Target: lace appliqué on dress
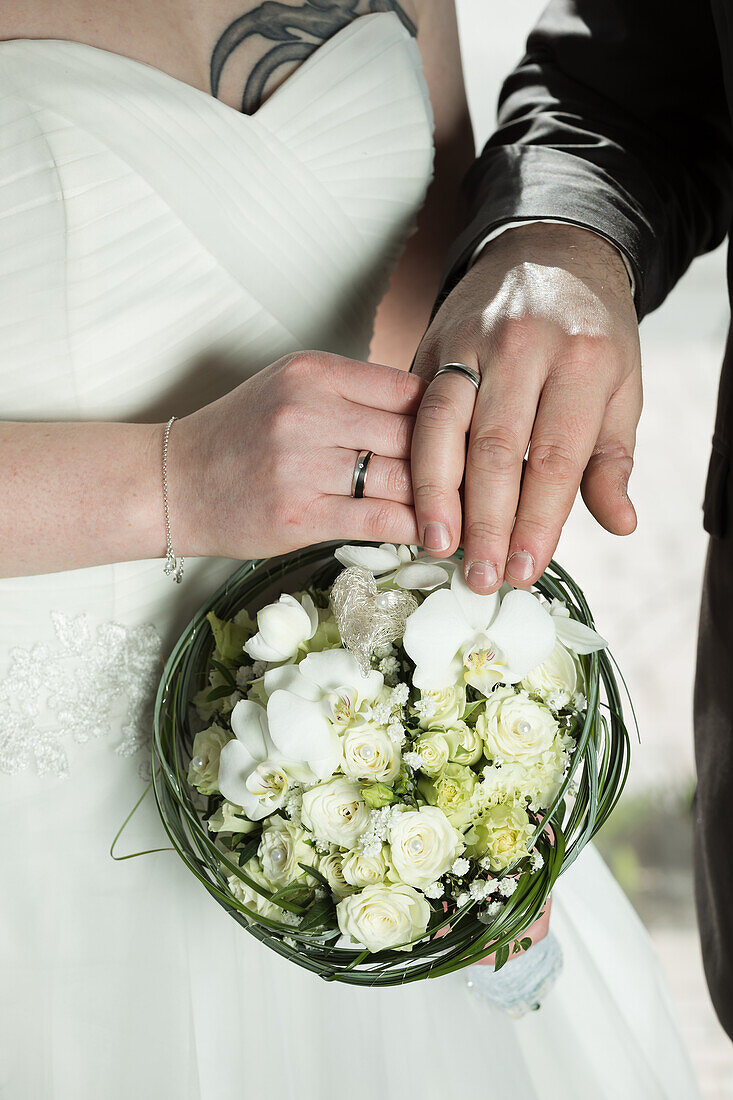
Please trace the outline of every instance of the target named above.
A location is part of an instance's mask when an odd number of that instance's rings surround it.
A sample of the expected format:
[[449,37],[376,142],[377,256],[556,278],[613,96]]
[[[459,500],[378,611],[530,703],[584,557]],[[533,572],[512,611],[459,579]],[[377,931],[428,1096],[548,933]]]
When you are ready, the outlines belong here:
[[0,682],[0,771],[11,774],[26,770],[34,763],[38,773],[66,777],[69,765],[64,740],[82,743],[107,735],[113,727],[120,730],[122,738],[114,750],[121,756],[130,756],[151,740],[153,702],[162,670],[161,637],[150,624],[132,628],[113,622],[94,625],[88,614],[73,617],[54,611],[51,615],[57,645],[38,643],[29,649],[12,648],[7,676]]

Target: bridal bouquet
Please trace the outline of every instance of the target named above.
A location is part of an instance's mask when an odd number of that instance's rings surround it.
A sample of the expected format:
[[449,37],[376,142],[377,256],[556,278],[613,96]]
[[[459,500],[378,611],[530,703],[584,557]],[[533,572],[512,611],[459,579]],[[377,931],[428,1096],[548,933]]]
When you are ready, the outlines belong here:
[[611,662],[577,585],[554,563],[532,592],[503,587],[496,595],[479,596],[467,589],[460,561],[432,559],[412,546],[321,546],[274,562],[246,563],[191,624],[170,660],[159,691],[155,742],[155,792],[163,821],[178,852],[217,900],[254,935],[290,959],[330,979],[385,985],[441,974],[468,965],[495,949],[497,968],[526,943],[523,935],[542,910],[555,881],[607,817],[622,789],[628,766],[628,739]]

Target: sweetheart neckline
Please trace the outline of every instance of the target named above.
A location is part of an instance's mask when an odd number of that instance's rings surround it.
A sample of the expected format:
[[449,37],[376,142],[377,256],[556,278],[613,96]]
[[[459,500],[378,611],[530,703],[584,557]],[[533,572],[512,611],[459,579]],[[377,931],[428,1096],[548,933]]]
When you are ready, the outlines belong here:
[[350,36],[362,33],[367,25],[373,25],[385,15],[393,20],[406,36],[412,38],[393,11],[369,13],[359,17],[338,30],[297,67],[252,114],[246,114],[209,93],[151,64],[114,51],[69,39],[51,38],[14,38],[0,41],[0,59],[4,50],[16,43],[27,45],[32,43],[61,46],[84,52],[91,51],[95,54],[101,54],[125,66],[140,67],[160,78],[163,83],[171,83],[196,97],[202,97],[226,114],[255,123],[261,114],[267,111],[268,107],[286,95],[286,89],[298,80],[299,76],[312,70],[327,57],[338,51],[339,44]]

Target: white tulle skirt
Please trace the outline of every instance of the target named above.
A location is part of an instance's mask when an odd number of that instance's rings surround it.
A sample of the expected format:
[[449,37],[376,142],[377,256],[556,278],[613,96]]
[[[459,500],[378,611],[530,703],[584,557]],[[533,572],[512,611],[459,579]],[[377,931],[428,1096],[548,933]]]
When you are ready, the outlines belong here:
[[[171,851],[115,863],[108,854],[111,840],[144,786],[137,773],[139,758],[121,759],[102,741],[84,746],[67,781],[22,775],[0,777],[0,1095],[6,1100],[228,1100],[269,1097],[273,1100],[402,1100],[406,1097],[502,1096],[522,1100],[692,1100],[698,1091],[677,1031],[653,949],[643,927],[598,854],[590,848],[558,883],[551,924],[564,953],[564,970],[539,1010],[515,1022],[477,998],[467,986],[465,973],[394,989],[371,990],[328,983],[286,962],[251,937],[219,907]],[[121,853],[167,844],[150,794],[123,835]]]

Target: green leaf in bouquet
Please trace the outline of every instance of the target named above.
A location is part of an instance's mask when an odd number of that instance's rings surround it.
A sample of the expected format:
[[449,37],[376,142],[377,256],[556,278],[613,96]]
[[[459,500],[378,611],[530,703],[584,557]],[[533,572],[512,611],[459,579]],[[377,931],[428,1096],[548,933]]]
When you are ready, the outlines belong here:
[[470,717],[485,703],[485,699],[479,699],[475,701],[467,704],[461,719],[463,722],[467,722]]
[[281,905],[284,903],[289,906],[293,906],[306,908],[313,900],[315,896],[313,888],[307,885],[300,883],[291,883],[272,894],[271,901],[275,904]]
[[495,956],[495,963],[494,968],[495,972],[499,971],[507,962],[509,958],[509,945],[506,944],[497,949]]
[[236,689],[237,686],[235,678],[230,668],[229,668],[212,657],[210,663],[221,675],[227,684],[231,685],[232,691]]
[[336,923],[336,910],[330,894],[322,898],[318,898],[308,910],[299,926],[299,931],[311,931],[322,928],[333,928]]
[[362,796],[367,805],[374,809],[379,809],[396,801],[396,795],[393,789],[385,784],[381,783],[375,783],[366,785],[362,788]]
[[326,877],[314,867],[301,862],[298,865],[319,883],[330,891],[331,887]]
[[248,841],[238,854],[238,865],[241,867],[245,865],[256,853],[260,842],[260,836],[249,839]]
[[230,696],[232,693],[232,688],[227,684],[215,688],[206,694],[205,698],[206,702],[212,703],[226,697]]
[[243,648],[244,644],[252,635],[251,619],[246,623],[221,619],[211,610],[206,616],[213,633],[218,654],[223,661],[229,661],[240,664],[245,663],[246,655]]

